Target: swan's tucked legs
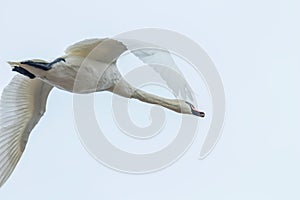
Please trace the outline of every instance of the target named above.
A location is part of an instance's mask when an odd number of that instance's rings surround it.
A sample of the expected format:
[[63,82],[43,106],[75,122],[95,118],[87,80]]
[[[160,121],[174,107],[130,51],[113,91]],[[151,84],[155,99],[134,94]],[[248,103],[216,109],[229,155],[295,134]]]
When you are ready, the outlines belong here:
[[24,64],[40,69],[46,71],[50,70],[53,67],[51,66],[59,62],[64,61],[65,63],[65,59],[63,58],[59,58],[55,59],[53,62],[47,63],[49,62],[34,61],[28,60],[30,61],[24,61],[19,64]]

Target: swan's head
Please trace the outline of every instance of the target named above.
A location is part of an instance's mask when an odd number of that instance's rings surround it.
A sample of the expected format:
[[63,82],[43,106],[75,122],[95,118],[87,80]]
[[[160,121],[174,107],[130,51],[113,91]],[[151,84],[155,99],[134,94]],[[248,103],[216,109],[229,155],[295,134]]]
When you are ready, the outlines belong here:
[[202,111],[197,110],[192,104],[186,101],[182,101],[180,104],[181,109],[181,113],[190,114],[195,115],[199,117],[205,117],[205,113]]

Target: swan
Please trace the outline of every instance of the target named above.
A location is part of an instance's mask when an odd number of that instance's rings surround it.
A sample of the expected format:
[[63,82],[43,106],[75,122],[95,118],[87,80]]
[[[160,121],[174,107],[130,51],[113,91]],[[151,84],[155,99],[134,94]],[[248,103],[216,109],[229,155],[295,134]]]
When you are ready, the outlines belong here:
[[[8,62],[12,69],[17,73],[10,82],[3,90],[0,102],[0,187],[6,182],[16,166],[26,146],[30,133],[45,112],[47,99],[50,92],[54,87],[73,93],[85,94],[94,92],[109,91],[121,96],[128,98],[134,98],[147,103],[159,105],[179,113],[194,115],[200,117],[204,117],[205,113],[196,109],[190,102],[179,99],[168,99],[151,94],[139,89],[135,88],[123,79],[121,74],[118,69],[116,61],[122,53],[126,52],[128,49],[124,42],[114,39],[105,38],[103,39],[89,39],[81,41],[72,45],[65,50],[65,54],[51,62],[35,59],[18,62]],[[142,60],[149,63],[156,55],[150,50],[135,51],[135,55]],[[161,76],[172,82],[172,77],[158,67],[155,68]],[[181,82],[177,88],[177,92],[185,90],[188,86]],[[100,74],[101,76],[96,86],[90,84],[91,80],[98,80]],[[74,88],[76,81],[80,81],[80,87]],[[82,76],[78,76],[79,70]]]

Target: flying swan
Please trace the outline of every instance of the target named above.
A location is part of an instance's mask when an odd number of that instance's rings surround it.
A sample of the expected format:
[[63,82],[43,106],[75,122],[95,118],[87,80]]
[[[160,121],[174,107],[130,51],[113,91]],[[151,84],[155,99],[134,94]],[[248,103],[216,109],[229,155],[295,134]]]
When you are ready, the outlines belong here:
[[[205,116],[204,112],[198,111],[192,104],[187,101],[178,99],[168,99],[157,96],[135,88],[123,79],[117,67],[117,60],[128,48],[125,43],[115,39],[90,39],[79,42],[67,48],[64,56],[58,58],[51,62],[36,59],[19,62],[8,62],[12,68],[12,71],[19,72],[4,89],[2,95],[0,103],[0,187],[3,185],[12,173],[24,150],[31,131],[39,121],[45,111],[47,98],[53,87],[55,87],[70,92],[83,94],[104,91],[109,91],[127,98],[134,98],[147,103],[160,105],[166,108],[179,113],[195,115],[201,117]],[[183,94],[187,97],[191,95],[187,84],[183,81],[178,80],[168,76],[168,72],[164,69],[154,65],[154,70],[158,72],[160,76],[173,86],[174,92]],[[144,62],[150,64],[155,64],[155,60],[163,60],[162,51],[154,51],[150,49],[143,49],[139,51],[133,51],[134,55]],[[78,87],[74,87],[77,83]]]

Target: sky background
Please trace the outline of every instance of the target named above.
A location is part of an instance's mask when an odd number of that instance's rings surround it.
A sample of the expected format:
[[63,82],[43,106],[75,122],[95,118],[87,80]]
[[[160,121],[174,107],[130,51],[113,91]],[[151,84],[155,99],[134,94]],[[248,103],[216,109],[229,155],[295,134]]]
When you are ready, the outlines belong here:
[[[194,143],[185,155],[177,162],[165,170],[155,173],[143,175],[133,175],[120,173],[105,167],[92,158],[82,146],[75,127],[72,106],[72,94],[56,89],[52,91],[48,99],[47,112],[32,133],[25,152],[11,177],[0,190],[0,199],[6,200],[23,199],[114,199],[130,200],[177,199],[237,200],[260,199],[264,200],[299,199],[300,161],[300,127],[299,122],[300,104],[299,80],[300,68],[300,54],[299,1],[293,0],[238,1],[234,0],[191,1],[187,0],[180,3],[173,1],[98,1],[86,0],[81,2],[52,0],[47,2],[30,0],[25,1],[1,0],[0,13],[0,26],[1,30],[0,45],[0,89],[6,86],[14,75],[5,61],[10,60],[23,60],[31,58],[40,58],[51,60],[61,55],[67,46],[82,39],[98,37],[107,37],[135,29],[150,27],[169,29],[184,34],[202,46],[214,62],[224,83],[227,103],[225,124],[222,137],[211,155],[204,160],[197,160],[205,135],[199,134]],[[96,97],[104,103],[110,94],[104,93]],[[99,115],[103,117],[99,108]]]

